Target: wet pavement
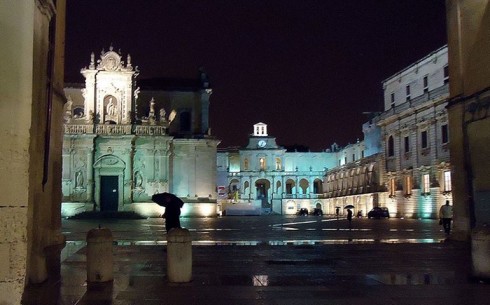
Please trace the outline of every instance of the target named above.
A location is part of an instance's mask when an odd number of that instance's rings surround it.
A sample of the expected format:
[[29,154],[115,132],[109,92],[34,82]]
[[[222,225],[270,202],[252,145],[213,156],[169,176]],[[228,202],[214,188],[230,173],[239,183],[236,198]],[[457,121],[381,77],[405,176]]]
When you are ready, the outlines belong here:
[[[184,218],[181,222],[183,227],[188,228],[193,239],[192,256],[192,282],[180,284],[170,283],[167,278],[166,255],[166,235],[162,219],[133,220],[115,219],[81,220],[63,220],[63,231],[67,238],[67,247],[63,250],[60,280],[29,288],[25,304],[133,305],[140,304],[286,304],[490,304],[490,286],[471,278],[469,245],[448,240],[435,220],[373,219],[355,219],[350,227],[344,219],[338,220],[326,217],[229,216],[220,218]],[[86,233],[99,225],[112,229],[114,237],[114,282],[88,289],[86,282]]]

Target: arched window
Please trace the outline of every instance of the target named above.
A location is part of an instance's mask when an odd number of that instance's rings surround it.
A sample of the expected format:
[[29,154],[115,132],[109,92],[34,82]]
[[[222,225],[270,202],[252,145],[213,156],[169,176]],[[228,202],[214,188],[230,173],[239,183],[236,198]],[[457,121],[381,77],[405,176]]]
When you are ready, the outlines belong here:
[[244,170],[249,170],[249,161],[246,157],[244,160]]
[[394,141],[393,136],[389,136],[388,141],[388,155],[389,157],[394,156]]

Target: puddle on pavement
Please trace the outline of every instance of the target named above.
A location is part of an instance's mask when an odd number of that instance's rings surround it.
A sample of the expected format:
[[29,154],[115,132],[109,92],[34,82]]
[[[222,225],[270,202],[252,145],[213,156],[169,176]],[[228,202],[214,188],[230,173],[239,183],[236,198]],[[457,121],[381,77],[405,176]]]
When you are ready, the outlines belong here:
[[[444,239],[324,239],[320,240],[272,240],[268,241],[252,240],[227,240],[223,241],[215,240],[202,240],[192,241],[192,245],[197,246],[257,246],[261,245],[278,246],[290,246],[319,245],[350,244],[374,244],[378,243],[387,244],[425,243],[440,243],[444,242]],[[112,242],[114,246],[157,246],[166,245],[168,241],[162,240],[141,240],[137,241],[131,240],[117,240]],[[66,258],[86,246],[86,241],[67,241],[66,246],[62,251],[62,257]]]
[[427,285],[450,284],[455,282],[455,273],[448,271],[449,272],[431,273],[392,273],[370,274],[366,275],[367,279],[371,279],[386,285]]

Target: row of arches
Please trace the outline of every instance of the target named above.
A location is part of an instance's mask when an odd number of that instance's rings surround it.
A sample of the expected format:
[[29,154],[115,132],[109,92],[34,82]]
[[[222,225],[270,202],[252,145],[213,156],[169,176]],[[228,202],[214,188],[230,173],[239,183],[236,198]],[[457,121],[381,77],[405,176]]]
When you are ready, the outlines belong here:
[[247,180],[234,178],[230,180],[229,187],[229,193],[233,196],[239,196],[239,198],[246,198],[257,199],[270,198],[295,197],[307,197],[311,194],[323,194],[323,182],[321,178],[316,178],[311,181],[305,178],[298,179],[288,178],[275,181],[265,178]]
[[377,173],[375,163],[371,163],[366,165],[348,169],[344,169],[328,174],[326,178],[326,192],[328,197],[340,196],[344,195],[357,194],[363,193],[369,191],[374,191],[377,185]]

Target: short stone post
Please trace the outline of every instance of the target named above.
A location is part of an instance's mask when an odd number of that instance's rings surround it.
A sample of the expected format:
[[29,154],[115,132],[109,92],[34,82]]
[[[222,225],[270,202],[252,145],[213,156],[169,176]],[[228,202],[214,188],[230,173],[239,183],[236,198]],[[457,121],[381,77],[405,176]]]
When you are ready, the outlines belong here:
[[172,228],[167,235],[167,274],[169,282],[180,283],[190,282],[192,277],[192,242],[189,230],[180,228]]
[[477,278],[486,280],[490,279],[490,259],[489,261],[490,253],[490,228],[479,228],[472,231],[471,249],[472,261],[473,276]]
[[112,233],[108,228],[99,228],[90,230],[87,234],[87,283],[99,283],[113,281],[113,240]]

